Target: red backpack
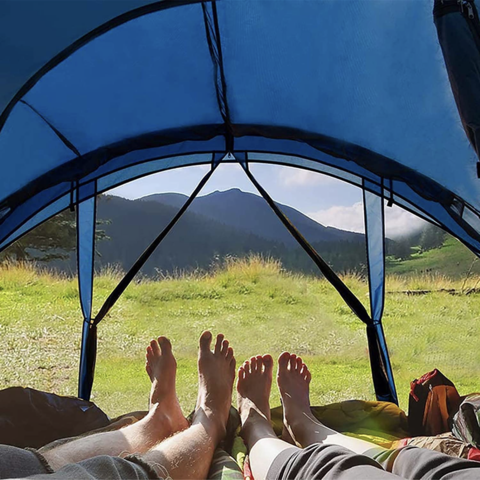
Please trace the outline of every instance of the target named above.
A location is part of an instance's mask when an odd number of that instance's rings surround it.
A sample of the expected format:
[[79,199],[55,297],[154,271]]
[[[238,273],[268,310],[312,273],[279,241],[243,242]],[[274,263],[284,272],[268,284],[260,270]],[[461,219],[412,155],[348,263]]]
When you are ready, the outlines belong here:
[[462,400],[457,390],[452,382],[442,374],[439,370],[436,369],[411,382],[411,387],[409,399],[408,424],[411,436],[432,436],[451,431],[452,419],[457,412]]

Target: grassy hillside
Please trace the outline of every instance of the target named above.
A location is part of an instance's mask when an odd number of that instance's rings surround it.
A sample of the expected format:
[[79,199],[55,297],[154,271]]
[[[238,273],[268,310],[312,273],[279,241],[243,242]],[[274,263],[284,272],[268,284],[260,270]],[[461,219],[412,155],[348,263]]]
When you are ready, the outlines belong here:
[[412,275],[425,274],[434,275],[438,274],[456,278],[465,278],[468,273],[476,275],[480,275],[480,261],[476,261],[476,256],[457,240],[448,235],[442,248],[437,248],[421,253],[413,253],[410,259],[406,260],[400,260],[389,257],[387,260],[387,271],[392,274],[397,274],[402,275],[407,274]]
[[[235,348],[238,364],[251,355],[268,352],[275,356],[288,349],[301,355],[308,363],[313,373],[312,402],[316,405],[351,398],[374,399],[368,359],[365,329],[327,282],[284,272],[278,263],[251,258],[244,261],[232,261],[212,275],[165,279],[160,282],[142,281],[130,286],[111,313],[99,326],[99,348],[93,400],[110,415],[146,408],[149,383],[144,370],[144,349],[151,338],[163,333],[171,338],[178,361],[178,392],[185,411],[193,409],[196,393],[196,342],[203,329],[225,333]],[[4,266],[0,272],[0,332],[3,347],[0,359],[0,387],[23,385],[64,394],[76,394],[81,322],[76,280],[40,273],[31,268]],[[411,297],[399,292],[414,288],[460,287],[462,282],[429,276],[405,277],[393,276],[388,279],[384,324],[402,407],[407,408],[409,381],[436,367],[454,382],[462,394],[480,390],[480,350],[478,346],[480,295],[450,295],[444,292]],[[106,272],[95,280],[95,312],[116,284],[118,274]],[[345,280],[364,302],[368,303],[367,286],[358,278],[348,276]],[[272,404],[280,403],[274,389]]]

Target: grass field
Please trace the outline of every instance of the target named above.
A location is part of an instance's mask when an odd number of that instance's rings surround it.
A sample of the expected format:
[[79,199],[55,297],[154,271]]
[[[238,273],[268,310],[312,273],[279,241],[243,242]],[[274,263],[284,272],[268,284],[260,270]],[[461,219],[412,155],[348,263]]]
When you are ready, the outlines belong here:
[[437,248],[421,253],[413,253],[410,259],[404,260],[400,260],[389,257],[387,260],[387,269],[389,273],[403,275],[415,272],[415,276],[419,273],[425,273],[431,275],[447,275],[451,278],[457,278],[462,279],[466,277],[468,273],[478,276],[480,275],[480,263],[479,259],[456,239],[448,235],[442,248]]
[[[232,261],[212,275],[196,275],[152,281],[141,281],[130,286],[109,315],[99,326],[99,342],[97,367],[92,399],[111,416],[146,407],[149,384],[144,368],[144,349],[151,338],[163,333],[171,338],[178,361],[178,393],[186,413],[194,407],[196,392],[196,342],[203,329],[226,333],[235,349],[238,364],[251,355],[268,352],[275,356],[288,349],[301,355],[308,363],[313,373],[312,403],[322,404],[350,398],[374,399],[364,327],[326,281],[294,275],[282,271],[278,263],[252,258],[242,261]],[[2,266],[0,273],[0,332],[3,346],[0,358],[0,388],[16,385],[28,386],[61,394],[76,395],[81,329],[81,318],[76,280],[39,272],[30,267]],[[402,407],[407,409],[409,381],[436,367],[456,384],[461,394],[480,390],[480,350],[478,346],[480,295],[450,295],[440,291],[412,297],[401,292],[410,289],[460,288],[464,281],[428,275],[411,277],[392,276],[388,278],[384,325]],[[106,272],[95,280],[95,312],[118,281],[118,273]],[[368,288],[360,278],[346,277],[345,281],[364,303],[368,305]],[[279,404],[278,395],[273,391],[272,404]]]

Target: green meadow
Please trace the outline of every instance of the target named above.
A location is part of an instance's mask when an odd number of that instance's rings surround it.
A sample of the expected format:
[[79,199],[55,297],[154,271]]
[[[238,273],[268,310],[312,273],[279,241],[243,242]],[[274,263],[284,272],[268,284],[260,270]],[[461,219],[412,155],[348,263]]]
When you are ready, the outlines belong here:
[[[196,395],[196,361],[197,339],[204,329],[225,333],[235,350],[238,364],[254,354],[270,353],[275,357],[286,349],[301,355],[308,364],[313,374],[311,393],[312,403],[318,405],[354,398],[374,400],[364,325],[358,320],[326,281],[283,271],[278,262],[252,257],[244,260],[230,260],[220,269],[209,274],[195,274],[152,280],[142,279],[131,285],[99,327],[98,358],[92,398],[109,416],[147,408],[149,382],[144,370],[145,348],[150,339],[162,334],[171,338],[178,363],[178,394],[185,413],[193,409]],[[411,380],[434,368],[438,368],[455,383],[461,394],[480,390],[480,349],[478,345],[480,293],[450,295],[441,288],[461,290],[476,284],[478,277],[450,278],[432,273],[423,275],[392,275],[388,276],[384,324],[401,406],[407,410],[409,386]],[[2,340],[2,353],[0,357],[0,388],[22,385],[66,395],[76,395],[82,320],[76,279],[64,277],[30,267],[6,264],[0,267],[0,336]],[[119,280],[119,272],[105,271],[95,279],[94,312],[98,309]],[[364,279],[347,275],[343,280],[368,306],[368,289]],[[272,405],[279,405],[279,398],[275,388],[272,393]],[[422,295],[409,295],[409,290],[429,290]]]

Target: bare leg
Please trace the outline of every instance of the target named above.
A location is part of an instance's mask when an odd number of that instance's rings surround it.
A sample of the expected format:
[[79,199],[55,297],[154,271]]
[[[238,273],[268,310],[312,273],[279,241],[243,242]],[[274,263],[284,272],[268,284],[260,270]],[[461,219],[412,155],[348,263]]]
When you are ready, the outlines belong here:
[[270,423],[270,412],[269,399],[272,381],[273,360],[270,354],[251,358],[242,365],[239,370],[237,387],[238,397],[238,406],[242,422],[242,435],[249,450],[250,464],[254,478],[258,480],[265,479],[272,463],[283,450],[294,447],[290,444],[277,438]]
[[281,396],[284,413],[284,425],[295,441],[303,447],[318,443],[337,445],[345,447],[356,453],[361,454],[374,448],[382,448],[368,442],[343,435],[323,425],[310,413],[309,386],[311,379],[311,374],[301,358],[284,351],[279,358],[277,381]]
[[136,453],[144,453],[162,440],[188,427],[188,423],[183,416],[175,391],[176,362],[172,352],[170,341],[165,337],[159,337],[158,341],[153,339],[147,350],[147,371],[152,381],[152,387],[150,397],[150,410],[147,416],[138,422],[120,430],[100,433],[75,440],[43,453],[52,468],[56,470],[69,463],[76,463],[89,458],[100,455],[118,456],[123,454]]
[[[199,389],[195,415],[192,425],[189,429],[170,438],[150,450],[143,458],[152,464],[160,465],[165,468],[169,475],[175,479],[189,479],[206,478],[208,473],[215,448],[224,436],[231,403],[231,397],[235,373],[235,360],[233,354],[233,350],[221,334],[217,336],[214,352],[210,350],[212,336],[210,332],[204,332],[200,338],[200,344],[198,364],[199,376]],[[159,474],[165,474],[160,467]]]

